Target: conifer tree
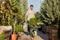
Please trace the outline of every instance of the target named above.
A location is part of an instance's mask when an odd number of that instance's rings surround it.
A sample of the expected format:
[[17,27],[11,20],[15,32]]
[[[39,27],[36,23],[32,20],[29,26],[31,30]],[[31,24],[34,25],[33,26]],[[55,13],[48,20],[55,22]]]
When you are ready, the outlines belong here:
[[60,1],[58,0],[44,0],[44,2],[42,4],[41,9],[41,13],[43,22],[49,25],[53,24],[57,24],[58,16],[60,12],[60,7],[59,9],[60,5],[59,3]]
[[[0,25],[12,25],[14,20],[14,17],[16,17],[17,20],[17,24],[23,23],[24,19],[23,15],[22,14],[25,14],[23,12],[26,11],[27,7],[25,8],[25,7],[27,4],[24,4],[20,2],[20,0],[2,0],[0,1]],[[27,1],[23,1],[27,3]],[[21,6],[21,5],[24,5],[24,6]],[[23,0],[21,0],[22,2]],[[23,7],[23,9],[21,7]],[[20,5],[20,4],[22,4]],[[23,11],[24,10],[24,11]]]

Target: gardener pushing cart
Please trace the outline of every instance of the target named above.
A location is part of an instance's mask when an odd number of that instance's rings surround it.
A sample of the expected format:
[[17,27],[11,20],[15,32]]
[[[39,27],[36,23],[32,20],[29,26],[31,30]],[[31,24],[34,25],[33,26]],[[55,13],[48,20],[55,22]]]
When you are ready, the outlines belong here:
[[27,20],[28,28],[27,26],[28,30],[28,32],[32,37],[33,33],[33,27],[32,29],[29,25],[29,22],[31,18],[35,18],[35,14],[33,10],[33,5],[30,5],[30,6],[25,16],[26,22]]

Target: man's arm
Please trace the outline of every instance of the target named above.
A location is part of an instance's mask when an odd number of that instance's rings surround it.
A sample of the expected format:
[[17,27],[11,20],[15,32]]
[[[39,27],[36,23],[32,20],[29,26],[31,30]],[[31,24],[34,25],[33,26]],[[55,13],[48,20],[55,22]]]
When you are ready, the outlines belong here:
[[28,15],[28,10],[25,16],[25,21],[27,19]]

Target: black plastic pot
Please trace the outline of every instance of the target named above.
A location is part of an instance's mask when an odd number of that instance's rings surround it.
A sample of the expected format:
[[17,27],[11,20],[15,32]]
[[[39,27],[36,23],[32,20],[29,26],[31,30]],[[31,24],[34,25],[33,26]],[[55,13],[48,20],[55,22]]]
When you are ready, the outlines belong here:
[[58,40],[57,32],[58,32],[57,28],[55,26],[51,26],[49,32],[49,40]]

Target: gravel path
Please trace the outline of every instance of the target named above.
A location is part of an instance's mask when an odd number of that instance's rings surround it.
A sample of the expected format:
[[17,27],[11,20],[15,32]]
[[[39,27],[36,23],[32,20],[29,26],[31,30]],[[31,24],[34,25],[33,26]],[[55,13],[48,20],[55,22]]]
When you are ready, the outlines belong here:
[[49,40],[49,38],[48,34],[43,33],[42,31],[38,31],[38,36],[42,37],[44,40]]
[[45,34],[41,31],[37,31],[38,36],[37,34],[37,36],[33,38],[29,35],[23,34],[20,38],[19,36],[18,40],[49,40],[48,34]]
[[23,34],[22,36],[17,39],[20,40],[44,40],[39,36],[37,36],[33,38],[29,35]]

